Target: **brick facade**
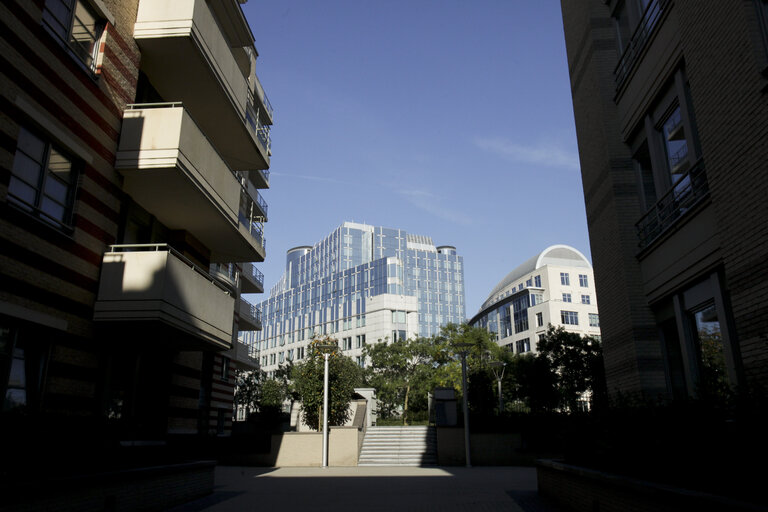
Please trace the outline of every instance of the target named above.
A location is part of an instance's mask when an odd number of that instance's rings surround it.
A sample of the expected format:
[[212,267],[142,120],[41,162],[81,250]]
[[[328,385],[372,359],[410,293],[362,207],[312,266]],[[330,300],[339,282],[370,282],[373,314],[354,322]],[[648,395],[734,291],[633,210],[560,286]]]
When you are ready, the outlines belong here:
[[[749,384],[764,386],[768,383],[768,319],[763,313],[768,295],[767,203],[768,115],[766,60],[759,9],[764,7],[759,0],[728,0],[720,2],[654,0],[643,13],[641,3],[592,0],[586,4],[562,1],[562,9],[584,190],[597,290],[599,296],[607,378],[610,391],[652,398],[671,395],[684,379],[688,394],[696,395],[701,363],[696,361],[690,330],[702,282],[708,288],[723,337],[731,386]],[[688,141],[685,159],[706,170],[708,189],[693,207],[669,207],[670,200],[691,200],[679,190],[693,178],[686,177],[672,188],[669,176],[660,171],[664,158],[661,135],[663,116],[676,106],[682,111]],[[646,245],[639,242],[636,224],[654,209],[670,214],[660,233]],[[644,204],[644,175],[653,171],[656,204]],[[622,35],[617,20],[629,18],[629,30]],[[628,50],[622,50],[621,37],[633,37]],[[653,165],[644,164],[646,147]],[[620,79],[620,66],[627,70],[625,78]]]

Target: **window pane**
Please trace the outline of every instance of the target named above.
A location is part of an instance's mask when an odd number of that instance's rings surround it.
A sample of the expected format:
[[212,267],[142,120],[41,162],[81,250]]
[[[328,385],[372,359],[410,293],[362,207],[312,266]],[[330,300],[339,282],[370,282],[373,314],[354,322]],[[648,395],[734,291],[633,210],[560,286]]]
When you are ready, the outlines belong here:
[[95,42],[100,37],[101,29],[101,23],[99,19],[90,7],[84,2],[78,0],[75,10],[71,39],[72,47],[76,51],[86,64],[90,65],[92,61],[95,48]]
[[45,184],[45,193],[46,197],[50,198],[63,205],[66,204],[67,194],[68,189],[66,184],[54,178],[49,178]]
[[36,199],[36,190],[25,183],[12,176],[9,185],[9,194],[29,205],[34,206]]
[[46,143],[21,126],[19,133],[17,144],[17,149],[19,149],[28,155],[39,163],[43,162],[45,150],[45,144]]
[[71,16],[71,0],[47,0],[43,14],[43,18],[47,24],[62,40],[66,40],[69,28]]
[[41,166],[36,162],[25,154],[19,151],[17,151],[14,159],[12,171],[14,176],[21,179],[28,184],[36,188],[39,186],[41,170]]
[[703,394],[711,394],[718,395],[726,393],[728,389],[728,379],[725,361],[723,342],[719,319],[718,318],[714,304],[702,310],[694,313],[695,326],[699,352],[700,364],[700,376],[699,391]]
[[57,203],[46,197],[44,197],[41,203],[40,207],[42,211],[52,218],[56,220],[61,222],[65,222],[65,208],[61,205]]
[[673,184],[684,174],[688,167],[688,148],[685,133],[684,126],[681,115],[680,107],[678,105],[663,124],[663,132],[667,154],[668,164]]
[[67,184],[71,182],[71,171],[72,165],[70,160],[59,152],[54,148],[52,148],[49,160],[48,171],[59,179]]

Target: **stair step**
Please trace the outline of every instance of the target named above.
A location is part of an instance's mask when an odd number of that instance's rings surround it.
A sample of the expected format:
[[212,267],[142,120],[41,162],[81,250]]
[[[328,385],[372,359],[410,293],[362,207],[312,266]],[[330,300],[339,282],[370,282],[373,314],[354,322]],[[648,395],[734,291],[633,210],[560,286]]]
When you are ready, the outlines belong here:
[[366,432],[358,460],[358,465],[365,466],[420,466],[437,464],[436,445],[436,430],[432,427],[423,426],[405,427],[389,426],[387,427],[369,427]]

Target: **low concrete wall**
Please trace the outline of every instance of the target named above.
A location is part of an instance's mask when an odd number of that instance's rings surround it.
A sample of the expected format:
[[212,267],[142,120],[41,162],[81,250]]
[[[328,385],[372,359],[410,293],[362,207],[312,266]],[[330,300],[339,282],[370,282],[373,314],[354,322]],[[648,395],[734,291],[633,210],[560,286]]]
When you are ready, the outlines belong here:
[[[520,433],[480,433],[476,434],[470,433],[470,450],[471,464],[478,466],[509,465],[529,465],[533,462],[530,457],[519,453],[522,445]],[[465,465],[464,428],[437,427],[437,438],[438,465]]]
[[[267,466],[286,467],[318,467],[322,465],[322,433],[314,432],[288,432],[280,434],[273,434],[271,440],[271,449],[269,454],[255,454],[242,463]],[[359,429],[352,427],[331,427],[329,434],[329,466],[357,466],[359,451]]]
[[565,464],[549,460],[539,460],[537,464],[538,493],[578,512],[592,512],[596,510],[603,512],[675,512],[683,510],[712,511],[757,511],[765,508],[713,495],[630,478]]
[[26,484],[15,485],[13,489],[4,489],[0,509],[6,512],[27,512],[47,510],[55,510],[59,512],[94,512],[111,511],[115,512],[144,511],[160,511],[213,493],[215,462],[198,462],[152,467],[53,479]]

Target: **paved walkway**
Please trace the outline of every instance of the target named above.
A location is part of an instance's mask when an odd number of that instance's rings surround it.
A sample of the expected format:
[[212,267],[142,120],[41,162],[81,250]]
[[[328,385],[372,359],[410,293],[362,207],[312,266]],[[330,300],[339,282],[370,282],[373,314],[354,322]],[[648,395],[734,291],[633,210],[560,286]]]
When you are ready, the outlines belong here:
[[212,495],[173,509],[172,512],[283,511],[398,511],[439,512],[462,511],[563,512],[537,495],[535,469],[527,467],[384,467],[278,468],[222,467],[216,468],[216,484]]

